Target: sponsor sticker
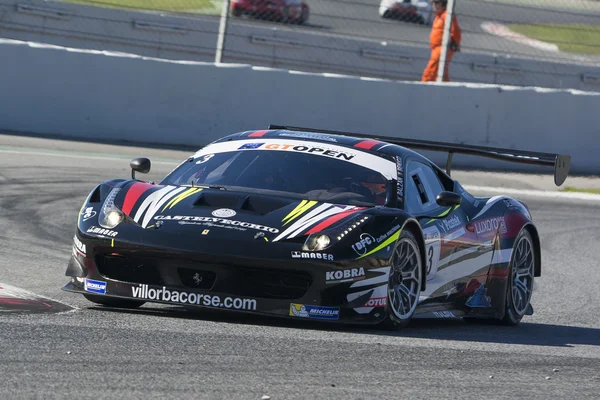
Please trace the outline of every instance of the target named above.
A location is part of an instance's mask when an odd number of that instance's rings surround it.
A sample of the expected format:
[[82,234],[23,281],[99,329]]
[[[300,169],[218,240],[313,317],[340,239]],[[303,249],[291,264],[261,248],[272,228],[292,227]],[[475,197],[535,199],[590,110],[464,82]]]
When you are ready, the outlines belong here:
[[257,143],[246,143],[239,147],[238,149],[257,149],[261,147],[261,146],[265,144],[265,142],[259,142]]
[[337,142],[337,139],[333,138],[333,137],[321,134],[312,133],[292,132],[294,133],[291,132],[287,133],[280,133],[279,136],[294,137],[304,138],[311,139],[324,140],[333,142]]
[[477,234],[483,234],[487,233],[491,231],[498,232],[502,233],[502,234],[507,232],[507,230],[505,222],[504,217],[495,217],[475,222],[475,230]]
[[118,234],[118,232],[107,229],[99,228],[101,227],[92,226],[86,231],[88,233],[92,233],[100,235],[112,237],[116,237]]
[[367,233],[362,233],[359,237],[359,241],[355,243],[351,246],[354,251],[360,256],[364,255],[367,251],[370,246],[374,244],[381,244],[395,233],[400,229],[400,225],[396,225],[389,230],[385,233],[381,235],[376,238],[371,235]]
[[455,315],[450,311],[434,311],[433,314],[436,318],[455,318]]
[[159,215],[154,217],[155,220],[170,221],[177,221],[184,224],[186,223],[219,227],[235,227],[244,228],[240,230],[252,229],[274,233],[279,233],[278,229],[261,225],[246,222],[215,217],[185,216],[178,215],[172,216]]
[[[235,298],[229,297],[222,299],[217,295],[200,294],[174,290],[170,290],[163,286],[161,289],[152,288],[145,284],[139,284],[138,287],[132,287],[132,297],[145,300],[152,300],[168,302],[180,304],[188,304],[240,310],[248,310],[255,311],[257,307],[257,303],[256,299]],[[201,278],[195,276],[194,280],[198,279],[198,284]]]
[[334,256],[331,254],[326,253],[304,252],[296,251],[292,251],[291,254],[292,258],[313,259],[332,261],[334,260]]
[[271,143],[264,146],[265,149],[270,150],[284,150],[300,152],[304,152],[312,154],[316,154],[329,157],[341,159],[348,161],[352,160],[355,156],[355,154],[350,153],[338,150],[330,149],[323,146],[318,147],[314,146],[299,145],[287,144]]
[[402,157],[398,156],[396,158],[397,180],[398,180],[397,187],[397,196],[400,201],[404,200],[403,199],[404,187],[403,165]]
[[387,304],[387,297],[374,297],[376,298],[371,297],[364,306],[365,307],[382,308],[386,306]]
[[360,256],[364,255],[366,252],[368,247],[375,243],[375,238],[371,235],[367,233],[362,233],[359,237],[359,241],[355,243],[351,246],[354,251]]
[[74,236],[73,241],[74,239],[74,244],[77,251],[79,251],[82,255],[86,256],[86,245],[81,242],[77,237],[78,236]]
[[442,221],[443,226],[446,231],[449,231],[461,225],[460,219],[455,215],[454,216],[447,218],[443,220]]
[[86,279],[84,285],[84,290],[90,292],[97,294],[103,294],[103,296],[106,292],[106,282],[102,281],[98,281],[89,279]]
[[326,284],[333,284],[346,282],[350,282],[364,279],[365,275],[365,271],[362,267],[360,268],[355,268],[343,270],[334,271],[330,271],[326,272]]
[[300,304],[292,303],[291,302],[289,315],[291,316],[303,318],[320,319],[337,320],[339,317],[339,308],[332,307],[316,306]]
[[212,212],[212,215],[216,217],[227,218],[232,217],[236,215],[236,214],[235,210],[223,208],[225,209],[219,209]]
[[97,214],[96,211],[94,211],[93,207],[87,207],[82,213],[82,220],[85,221],[86,221],[92,218]]

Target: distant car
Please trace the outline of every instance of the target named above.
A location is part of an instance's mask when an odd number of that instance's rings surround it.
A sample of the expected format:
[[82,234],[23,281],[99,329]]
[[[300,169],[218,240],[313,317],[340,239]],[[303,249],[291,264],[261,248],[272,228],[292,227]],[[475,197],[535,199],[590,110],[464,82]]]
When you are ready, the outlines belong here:
[[310,9],[307,3],[301,0],[231,0],[231,14],[236,17],[240,17],[244,15],[259,19],[288,23],[303,24],[308,21]]
[[433,18],[433,10],[431,5],[428,1],[410,0],[382,0],[379,9],[379,13],[382,18],[397,19],[411,22],[415,22],[420,24],[431,25]]
[[567,177],[571,157],[553,154],[277,126],[268,129],[235,133],[211,143],[183,161],[158,183],[135,180],[135,172],[145,173],[150,170],[150,159],[141,158],[131,161],[132,179],[111,179],[93,187],[79,213],[64,290],[81,294],[92,302],[111,307],[138,307],[147,302],[214,309],[297,319],[381,325],[394,329],[406,326],[413,317],[440,318],[473,318],[499,320],[506,325],[517,325],[523,316],[534,313],[530,303],[534,279],[542,274],[540,237],[526,203],[505,195],[477,198],[450,176],[450,156],[445,172],[428,159],[409,148],[458,153],[554,167],[555,184],[561,185]]

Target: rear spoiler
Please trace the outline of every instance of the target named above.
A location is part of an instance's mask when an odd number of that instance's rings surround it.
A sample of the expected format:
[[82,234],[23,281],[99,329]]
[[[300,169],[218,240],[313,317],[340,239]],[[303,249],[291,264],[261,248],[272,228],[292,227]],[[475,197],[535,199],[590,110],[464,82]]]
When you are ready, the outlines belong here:
[[549,166],[554,168],[554,183],[558,186],[562,185],[566,179],[569,173],[571,157],[568,155],[564,155],[509,149],[470,145],[402,138],[346,132],[277,125],[269,125],[268,129],[272,130],[283,129],[287,130],[329,134],[362,138],[375,139],[413,149],[443,152],[448,152],[448,156],[446,164],[446,172],[450,177],[452,160],[454,153],[486,157],[505,161],[536,165]]

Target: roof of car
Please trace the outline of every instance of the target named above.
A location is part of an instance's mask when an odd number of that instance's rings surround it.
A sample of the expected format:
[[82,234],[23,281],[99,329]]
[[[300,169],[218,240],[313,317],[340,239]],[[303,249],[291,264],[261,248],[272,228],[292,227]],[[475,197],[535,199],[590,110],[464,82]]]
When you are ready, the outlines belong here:
[[298,139],[312,142],[333,144],[381,155],[412,155],[423,160],[429,161],[425,157],[418,153],[402,146],[374,139],[360,138],[360,136],[339,135],[327,133],[311,132],[281,129],[254,130],[235,133],[224,137],[216,141],[215,143],[233,140],[245,140],[253,138],[260,139]]

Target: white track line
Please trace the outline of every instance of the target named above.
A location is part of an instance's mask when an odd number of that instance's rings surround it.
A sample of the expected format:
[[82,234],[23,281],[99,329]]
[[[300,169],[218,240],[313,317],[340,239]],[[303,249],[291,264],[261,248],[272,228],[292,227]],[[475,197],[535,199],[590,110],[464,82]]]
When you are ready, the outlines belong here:
[[[78,154],[55,152],[32,151],[26,150],[22,151],[18,150],[8,150],[0,149],[0,153],[15,154],[34,155],[49,156],[68,157],[72,158],[93,159],[102,160],[121,161],[136,157],[129,157],[125,156],[121,158],[117,157],[103,156],[94,156],[90,155]],[[182,162],[174,160],[173,162],[167,161],[160,161],[152,161],[153,164],[162,164],[171,165],[176,164]]]
[[600,201],[600,195],[588,193],[572,192],[546,191],[536,190],[494,187],[467,185],[463,185],[467,191],[471,191],[486,192],[510,195],[518,195],[539,197],[561,199],[570,199],[594,201]]

